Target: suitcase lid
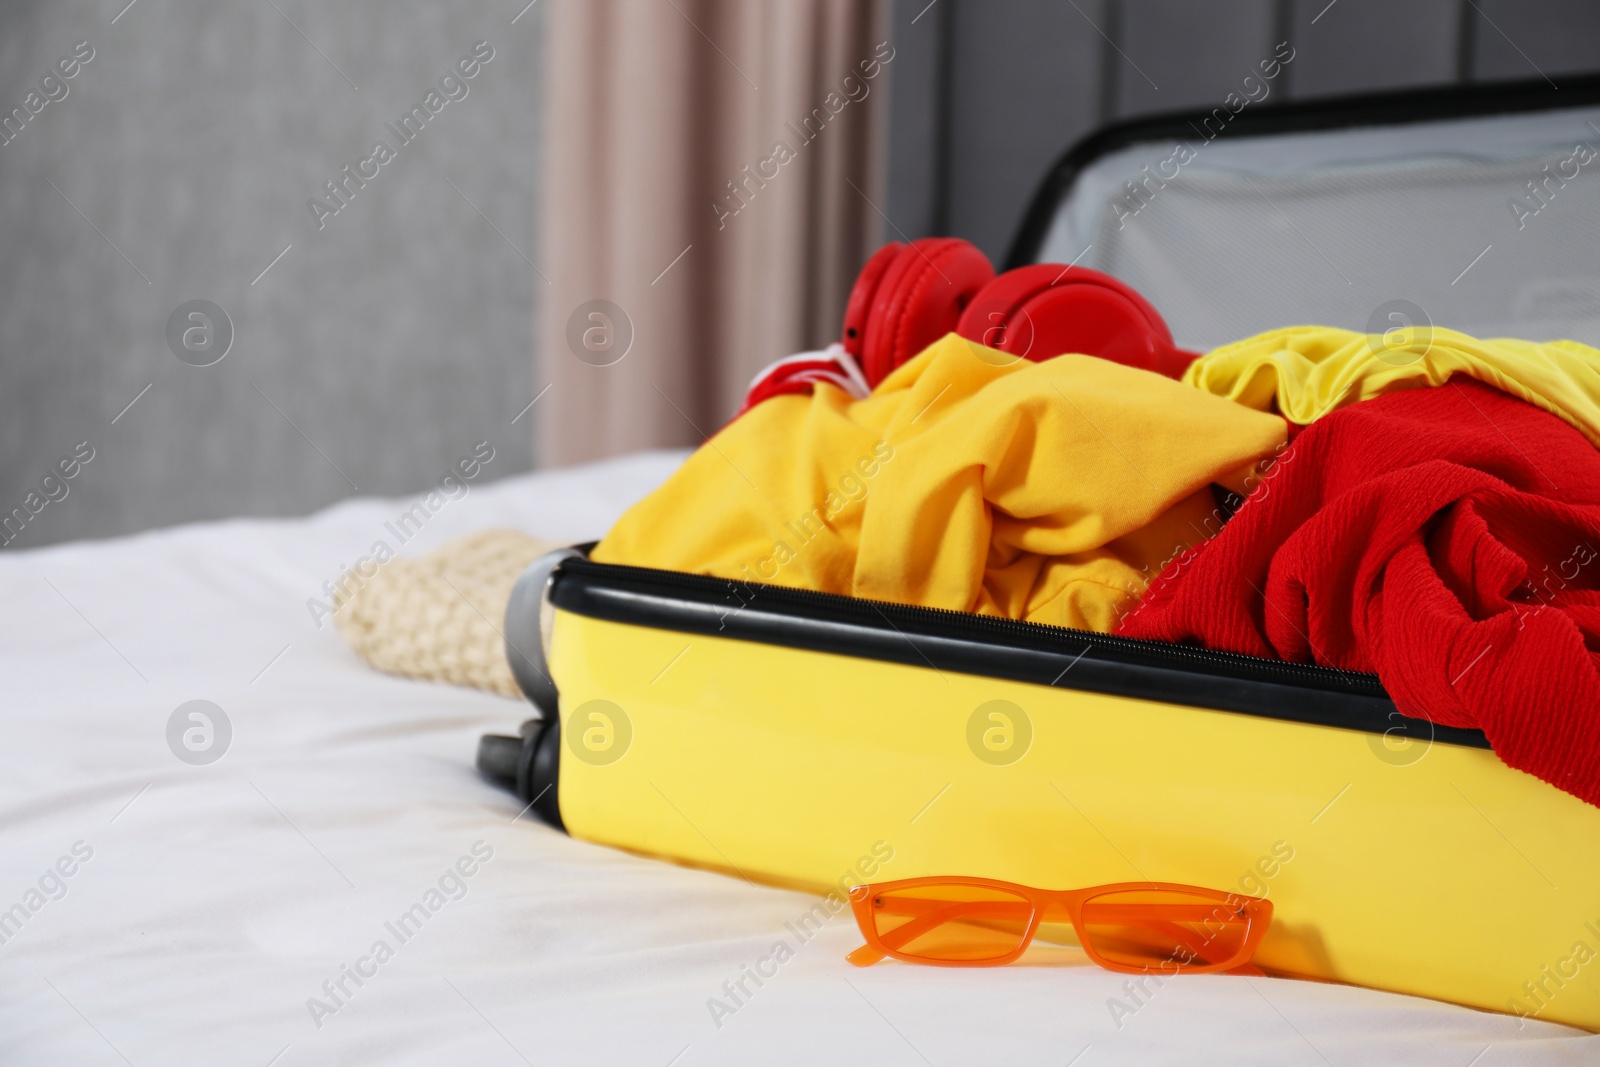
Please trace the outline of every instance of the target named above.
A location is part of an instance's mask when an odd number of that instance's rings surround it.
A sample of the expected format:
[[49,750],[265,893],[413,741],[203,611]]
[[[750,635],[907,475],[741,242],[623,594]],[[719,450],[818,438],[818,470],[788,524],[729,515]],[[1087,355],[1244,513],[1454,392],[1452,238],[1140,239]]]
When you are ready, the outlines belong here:
[[1378,333],[1399,327],[1448,327],[1481,337],[1506,336],[1539,341],[1569,339],[1600,346],[1600,77],[1564,80],[1559,91],[1545,81],[1392,93],[1289,105],[1254,104],[1237,94],[1210,110],[1170,114],[1107,127],[1069,148],[1040,185],[1011,250],[1008,267],[1033,262],[1073,263],[1117,276],[1137,288],[1161,311],[1179,345],[1204,350],[1272,328],[1300,324],[1332,325]]

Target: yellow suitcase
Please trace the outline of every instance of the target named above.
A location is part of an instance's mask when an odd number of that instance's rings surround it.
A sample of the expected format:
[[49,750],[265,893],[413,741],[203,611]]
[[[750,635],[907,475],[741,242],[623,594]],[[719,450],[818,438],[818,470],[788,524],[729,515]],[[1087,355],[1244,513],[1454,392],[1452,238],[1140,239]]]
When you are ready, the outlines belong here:
[[1500,762],[1480,734],[1401,717],[1373,676],[1012,621],[592,562],[570,549],[535,563],[520,581],[507,614],[507,644],[519,680],[546,717],[520,740],[485,738],[479,764],[511,780],[538,816],[578,838],[767,881],[839,894],[855,882],[938,874],[983,875],[1055,889],[1137,879],[1189,883],[1269,897],[1277,910],[1256,961],[1269,971],[1414,994],[1600,1030],[1600,810]]

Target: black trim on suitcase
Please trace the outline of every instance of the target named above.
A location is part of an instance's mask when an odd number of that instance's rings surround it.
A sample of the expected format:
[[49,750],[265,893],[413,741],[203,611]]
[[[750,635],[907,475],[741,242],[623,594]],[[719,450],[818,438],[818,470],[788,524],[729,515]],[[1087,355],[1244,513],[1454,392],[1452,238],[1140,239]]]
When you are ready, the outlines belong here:
[[[1310,132],[1365,126],[1382,126],[1574,108],[1600,104],[1600,75],[1564,78],[1559,93],[1545,79],[1366,94],[1250,108],[1231,115],[1226,128],[1227,139]],[[1211,113],[1210,109],[1160,114],[1104,127],[1070,146],[1047,173],[1030,202],[1004,263],[1006,271],[1035,261],[1060,204],[1083,169],[1105,154],[1136,144],[1191,139]]]
[[1374,675],[978,615],[652,569],[599,563],[577,556],[563,560],[550,585],[550,600],[560,610],[613,622],[783,646],[1028,683],[1479,748],[1491,747],[1481,731],[1447,727],[1401,715]]

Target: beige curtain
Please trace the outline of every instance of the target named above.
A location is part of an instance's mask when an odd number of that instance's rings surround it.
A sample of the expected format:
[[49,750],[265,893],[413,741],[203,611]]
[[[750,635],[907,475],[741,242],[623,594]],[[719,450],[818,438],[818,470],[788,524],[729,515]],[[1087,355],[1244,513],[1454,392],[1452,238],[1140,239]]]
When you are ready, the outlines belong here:
[[774,359],[835,341],[853,275],[885,234],[882,191],[884,127],[893,56],[888,40],[887,0],[550,0],[541,225],[537,390],[550,386],[534,408],[541,466],[561,465],[648,447],[699,444],[734,412],[751,375]]

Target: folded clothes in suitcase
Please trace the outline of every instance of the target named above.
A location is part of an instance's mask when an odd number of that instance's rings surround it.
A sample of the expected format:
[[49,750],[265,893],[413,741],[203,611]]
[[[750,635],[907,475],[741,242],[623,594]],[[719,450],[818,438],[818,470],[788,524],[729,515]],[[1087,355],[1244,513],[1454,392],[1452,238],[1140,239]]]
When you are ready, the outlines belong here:
[[[827,893],[836,913],[848,885],[875,879],[968,873],[1054,888],[1139,879],[1197,884],[1271,898],[1276,918],[1255,959],[1269,971],[1396,990],[1600,1030],[1600,809],[1500,762],[1480,733],[1401,716],[1375,676],[1006,619],[593,561],[570,549],[530,567],[511,598],[505,637],[519,682],[545,715],[520,750],[517,788],[541,817],[580,838]],[[1201,348],[1292,320],[1431,330],[1433,321],[1479,334],[1600,341],[1600,293],[1593,292],[1591,190],[1579,184],[1520,213],[1504,206],[1564,144],[1599,137],[1600,85],[1567,85],[1552,111],[1547,88],[1470,92],[1242,113],[1180,173],[1157,185],[1140,180],[1148,161],[1167,157],[1181,124],[1154,120],[1107,133],[1068,156],[1044,187],[1018,246],[1020,257],[1086,262],[1135,283],[1168,311],[1177,343]],[[1457,253],[1461,264],[1426,282],[1417,268]],[[1224,290],[1244,276],[1260,288],[1230,302]]]

